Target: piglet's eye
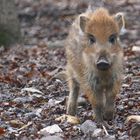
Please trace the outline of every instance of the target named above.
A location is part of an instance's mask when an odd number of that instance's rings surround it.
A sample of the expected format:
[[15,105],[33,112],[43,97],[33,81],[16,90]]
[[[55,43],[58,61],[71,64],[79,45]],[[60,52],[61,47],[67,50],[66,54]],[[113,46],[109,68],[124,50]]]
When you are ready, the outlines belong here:
[[89,44],[94,44],[96,41],[95,37],[93,35],[89,34],[88,35]]
[[112,34],[111,36],[110,34],[109,41],[111,44],[115,44],[117,39],[117,35],[116,34]]

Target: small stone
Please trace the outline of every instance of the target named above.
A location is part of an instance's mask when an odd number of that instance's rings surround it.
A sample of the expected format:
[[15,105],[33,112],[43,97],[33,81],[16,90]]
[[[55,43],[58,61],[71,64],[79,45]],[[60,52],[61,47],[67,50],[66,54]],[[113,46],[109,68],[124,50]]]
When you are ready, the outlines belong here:
[[81,131],[85,134],[92,133],[97,129],[96,123],[90,120],[86,120],[80,127]]
[[115,140],[115,135],[108,135],[106,136],[105,136],[103,140]]
[[122,84],[122,87],[127,88],[131,86],[128,84]]
[[128,104],[129,107],[133,107],[134,103],[133,101],[129,101]]
[[140,46],[133,46],[132,49],[132,51],[136,52],[140,52]]
[[24,97],[18,97],[13,100],[14,102],[19,103],[26,103],[32,101],[32,99],[26,96]]
[[92,135],[92,137],[94,137],[95,138],[103,135],[103,130],[99,128],[97,130],[96,128]]
[[38,116],[33,112],[28,112],[30,113],[25,113],[25,117],[27,120],[31,120],[36,117]]
[[48,126],[44,128],[39,131],[39,134],[46,135],[49,133],[50,134],[58,133],[63,132],[61,128],[56,124],[53,125],[49,126]]
[[22,92],[27,91],[27,92],[38,93],[43,94],[41,91],[32,87],[28,88],[24,88],[20,91]]
[[140,138],[140,123],[137,123],[132,127],[131,132],[131,136],[137,138],[135,139]]
[[52,107],[62,102],[63,101],[59,101],[54,99],[49,99],[48,104],[51,108]]
[[124,140],[131,139],[127,136],[129,135],[122,135],[124,136],[120,136],[119,140]]
[[61,137],[57,136],[47,136],[40,139],[41,140],[63,140]]
[[124,106],[122,105],[118,105],[117,108],[118,109],[121,111],[124,110]]

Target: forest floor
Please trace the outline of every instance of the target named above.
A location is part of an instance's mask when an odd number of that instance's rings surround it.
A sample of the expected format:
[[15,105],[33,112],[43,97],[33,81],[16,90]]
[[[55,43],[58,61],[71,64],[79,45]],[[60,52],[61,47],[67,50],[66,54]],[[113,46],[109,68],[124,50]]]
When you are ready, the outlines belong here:
[[[102,1],[98,0],[95,2],[91,0],[60,0],[62,1],[54,0],[21,0],[16,0],[18,15],[20,20],[22,33],[25,37],[24,45],[16,45],[6,49],[2,47],[0,49],[0,139],[5,140],[39,140],[37,139],[46,140],[89,140],[96,139],[111,140],[115,139],[122,140],[130,139],[131,129],[134,122],[126,122],[127,117],[133,115],[140,115],[140,37],[140,4],[139,0],[106,0]],[[108,8],[111,13],[124,12],[126,19],[126,28],[127,30],[125,34],[121,35],[122,46],[124,47],[124,76],[121,90],[119,95],[116,99],[115,105],[116,107],[115,116],[114,120],[110,121],[109,124],[114,127],[106,131],[110,134],[108,136],[102,128],[96,128],[96,123],[94,123],[93,112],[89,103],[85,104],[78,107],[77,115],[80,121],[80,124],[72,124],[66,121],[56,120],[62,115],[66,114],[66,99],[68,95],[68,91],[67,82],[63,80],[55,78],[54,75],[65,69],[66,62],[65,55],[65,51],[63,47],[57,49],[57,41],[64,40],[67,36],[70,25],[77,14],[85,11],[90,3],[94,9],[101,6]],[[90,125],[94,126],[92,134],[87,131]],[[56,48],[50,49],[49,44],[55,44]],[[49,127],[52,129],[50,133]]]

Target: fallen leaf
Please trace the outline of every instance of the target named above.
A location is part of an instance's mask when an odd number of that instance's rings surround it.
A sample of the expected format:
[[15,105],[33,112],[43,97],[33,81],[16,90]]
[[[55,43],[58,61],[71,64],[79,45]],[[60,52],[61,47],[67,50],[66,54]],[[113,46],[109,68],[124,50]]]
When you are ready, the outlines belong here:
[[4,128],[0,128],[0,136],[4,134],[5,134],[5,129]]
[[80,122],[80,121],[77,117],[69,115],[63,115],[55,119],[57,121],[61,121],[62,122],[67,121],[68,123],[75,124],[79,124]]
[[0,64],[0,68],[3,68],[3,66],[4,65]]
[[32,126],[32,122],[28,122],[27,124],[17,130],[18,131],[20,131],[30,126],[31,124]]
[[20,91],[23,92],[25,91],[32,92],[34,93],[34,92],[38,93],[43,94],[40,90],[38,90],[32,87],[28,88],[24,88]]
[[128,116],[126,122],[128,122],[132,120],[137,121],[135,122],[140,122],[140,115],[130,115],[132,116]]
[[21,127],[25,124],[19,120],[12,120],[9,122],[11,126],[16,128]]

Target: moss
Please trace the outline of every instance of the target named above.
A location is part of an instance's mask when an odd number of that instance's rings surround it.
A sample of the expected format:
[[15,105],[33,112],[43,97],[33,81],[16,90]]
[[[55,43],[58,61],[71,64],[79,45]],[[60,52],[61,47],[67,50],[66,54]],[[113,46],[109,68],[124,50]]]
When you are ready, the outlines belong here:
[[5,27],[0,25],[0,46],[4,45],[5,46],[9,46],[9,45],[17,42],[17,43],[21,41],[21,37],[20,32],[15,31],[14,29],[8,28],[6,27],[5,29]]
[[7,46],[11,41],[9,40],[11,40],[10,36],[6,33],[2,32],[0,32],[0,47],[2,45]]

